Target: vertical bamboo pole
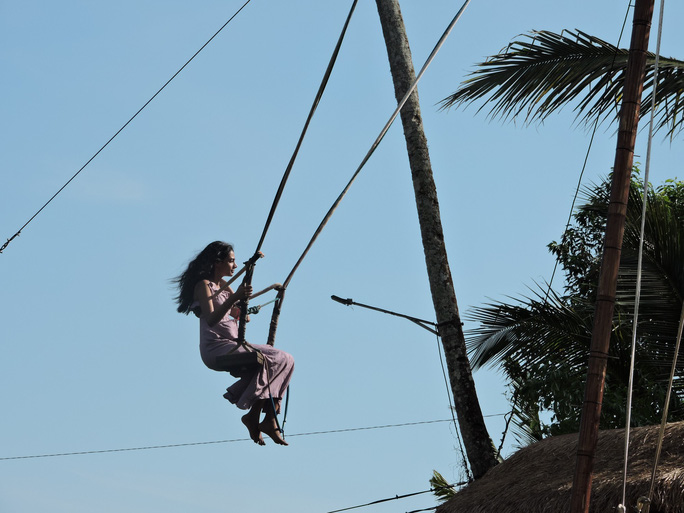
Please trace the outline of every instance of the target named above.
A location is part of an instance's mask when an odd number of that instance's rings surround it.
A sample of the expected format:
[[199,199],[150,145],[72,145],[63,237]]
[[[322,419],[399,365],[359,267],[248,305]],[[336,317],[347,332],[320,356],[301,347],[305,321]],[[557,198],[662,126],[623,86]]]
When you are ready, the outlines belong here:
[[576,463],[571,500],[571,513],[587,513],[589,508],[594,457],[597,441],[611,331],[618,274],[633,160],[645,71],[646,57],[654,4],[654,0],[636,0],[632,35],[623,91],[623,98],[619,116],[619,128],[605,238],[595,311],[584,403],[582,412]]

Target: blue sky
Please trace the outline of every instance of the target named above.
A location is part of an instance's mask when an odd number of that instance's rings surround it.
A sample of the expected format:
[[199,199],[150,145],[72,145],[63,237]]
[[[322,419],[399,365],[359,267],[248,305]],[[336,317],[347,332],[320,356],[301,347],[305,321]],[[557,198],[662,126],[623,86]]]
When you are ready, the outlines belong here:
[[[197,320],[176,314],[170,281],[205,244],[218,238],[234,243],[239,261],[250,257],[351,2],[252,2],[0,255],[2,342],[0,349],[1,458],[247,438],[237,410],[221,398],[230,376],[206,370],[199,358]],[[428,319],[433,317],[403,136],[398,124],[391,129],[290,283],[276,342],[297,359],[286,432],[293,434],[448,419],[450,415],[435,337],[407,321],[331,302],[331,294]],[[533,127],[490,121],[474,108],[439,111],[436,104],[454,90],[478,62],[532,29],[578,29],[616,43],[628,3],[609,0],[491,2],[473,1],[418,88],[461,314],[488,300],[520,295],[549,278],[554,264],[545,247],[562,233],[589,141],[588,131],[574,126],[571,108]],[[0,61],[3,67],[0,137],[0,239],[10,238],[243,3],[230,1],[0,1]],[[247,441],[142,451],[0,461],[0,512],[16,513],[269,511],[319,513],[425,489],[434,468],[452,482],[463,479],[454,428],[444,423],[290,438],[290,447],[257,447]],[[284,280],[323,216],[362,159],[394,108],[393,88],[374,1],[360,1],[333,74],[265,242],[254,280],[255,288]],[[416,67],[420,67],[462,2],[401,2]],[[494,370],[481,370],[474,375],[490,434],[498,446],[507,409],[504,385]],[[651,182],[681,175],[682,144],[655,136]],[[599,181],[612,167],[615,149],[614,126],[598,131],[584,181]],[[667,5],[662,54],[681,58],[683,6]],[[376,512],[403,512],[436,504],[430,495],[368,508]],[[264,341],[270,313],[256,315],[247,330],[250,342]],[[642,131],[636,152],[643,163],[647,138]]]

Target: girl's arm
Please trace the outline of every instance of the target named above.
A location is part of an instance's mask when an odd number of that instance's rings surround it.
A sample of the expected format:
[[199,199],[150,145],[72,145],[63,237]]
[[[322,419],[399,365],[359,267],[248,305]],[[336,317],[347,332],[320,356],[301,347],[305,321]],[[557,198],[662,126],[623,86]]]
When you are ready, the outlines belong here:
[[237,302],[249,296],[252,291],[251,285],[246,287],[242,285],[238,288],[236,292],[230,295],[228,299],[220,305],[216,305],[213,300],[212,293],[207,280],[202,280],[195,285],[194,295],[195,299],[199,302],[201,310],[200,317],[206,320],[208,324],[212,327],[222,320],[225,316]]

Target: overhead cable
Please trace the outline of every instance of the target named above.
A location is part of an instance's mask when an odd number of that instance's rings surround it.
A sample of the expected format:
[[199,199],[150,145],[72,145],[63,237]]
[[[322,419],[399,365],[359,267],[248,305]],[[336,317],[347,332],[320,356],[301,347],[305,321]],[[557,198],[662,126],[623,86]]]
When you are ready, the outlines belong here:
[[252,0],[247,0],[211,37],[208,41],[201,46],[181,67],[146,103],[131,117],[126,122],[104,145],[100,147],[94,155],[88,159],[84,165],[28,220],[21,228],[0,247],[1,254],[13,240],[20,235],[23,230],[46,208],[48,204],[52,202],[90,163],[128,126],[169,84],[194,59]]
[[[427,490],[400,495],[396,495],[393,497],[386,498],[355,506],[329,511],[326,513],[338,513],[351,510],[378,504],[394,500],[398,500],[423,494],[432,492],[446,488],[453,488],[457,486],[462,486],[469,483],[467,482],[459,482],[461,483],[456,483],[446,486],[431,488]],[[428,511],[426,510],[416,510],[419,511]],[[427,508],[430,509],[435,509],[433,508]]]
[[[54,457],[70,456],[122,452],[139,451],[155,449],[162,449],[183,447],[205,445],[231,443],[235,442],[252,441],[248,438],[233,439],[185,443],[137,447],[73,452],[32,455],[5,457],[0,457],[0,461]],[[451,422],[451,418],[442,420],[422,421],[405,423],[352,428],[322,431],[289,434],[288,437],[298,437],[359,431],[393,428]]]

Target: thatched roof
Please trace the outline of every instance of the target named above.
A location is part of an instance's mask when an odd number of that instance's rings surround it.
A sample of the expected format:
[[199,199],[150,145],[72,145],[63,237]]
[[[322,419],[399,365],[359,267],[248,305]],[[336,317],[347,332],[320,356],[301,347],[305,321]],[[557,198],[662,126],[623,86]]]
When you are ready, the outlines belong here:
[[[476,481],[457,493],[455,497],[437,508],[436,513],[568,513],[576,457],[578,434],[550,437],[520,450]],[[621,502],[624,459],[625,429],[600,431],[594,466],[590,513],[612,513]],[[684,513],[684,421],[667,425],[655,483],[654,496],[649,513]],[[659,430],[659,425],[631,429],[626,495],[627,512],[634,512],[639,497],[648,495]]]

